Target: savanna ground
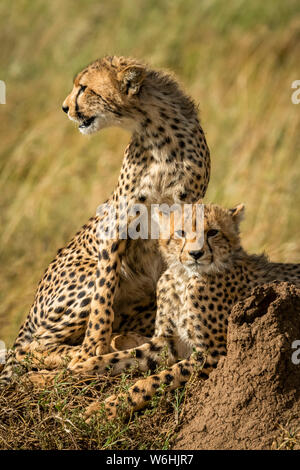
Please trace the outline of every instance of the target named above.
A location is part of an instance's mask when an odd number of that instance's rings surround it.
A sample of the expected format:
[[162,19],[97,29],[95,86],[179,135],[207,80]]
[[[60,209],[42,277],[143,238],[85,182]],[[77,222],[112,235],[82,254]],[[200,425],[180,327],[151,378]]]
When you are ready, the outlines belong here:
[[[299,263],[300,147],[300,106],[291,102],[291,83],[299,78],[300,9],[298,0],[247,1],[243,0],[181,0],[81,1],[3,0],[0,5],[0,79],[5,81],[7,88],[7,105],[0,105],[1,126],[0,165],[0,337],[9,347],[29,309],[39,279],[59,248],[65,244],[111,192],[117,180],[123,153],[130,135],[118,129],[108,129],[90,138],[81,136],[61,111],[61,103],[71,88],[73,75],[91,61],[106,54],[130,55],[175,72],[189,93],[199,105],[200,115],[212,154],[212,176],[206,200],[229,206],[246,202],[247,216],[242,228],[245,247],[251,252],[266,251],[273,260]],[[117,448],[130,449],[169,448],[184,416],[184,406],[197,384],[155,400],[150,409],[126,422],[105,423],[100,414],[90,426],[83,422],[80,412],[92,396],[104,397],[114,389],[128,387],[132,377],[124,377],[97,380],[96,384],[69,377],[42,391],[33,390],[24,383],[18,390],[7,392],[1,398],[0,425],[0,448]]]

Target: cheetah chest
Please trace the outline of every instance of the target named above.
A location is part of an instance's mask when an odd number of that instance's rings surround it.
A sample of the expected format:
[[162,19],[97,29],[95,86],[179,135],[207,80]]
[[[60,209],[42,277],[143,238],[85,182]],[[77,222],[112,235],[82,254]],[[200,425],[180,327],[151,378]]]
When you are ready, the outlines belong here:
[[181,202],[181,195],[185,193],[188,185],[187,177],[180,171],[175,163],[169,164],[165,162],[161,162],[159,163],[153,163],[143,175],[141,176],[139,188],[137,188],[136,199],[141,201],[145,201],[149,204],[159,204],[166,203],[171,205],[175,202]]

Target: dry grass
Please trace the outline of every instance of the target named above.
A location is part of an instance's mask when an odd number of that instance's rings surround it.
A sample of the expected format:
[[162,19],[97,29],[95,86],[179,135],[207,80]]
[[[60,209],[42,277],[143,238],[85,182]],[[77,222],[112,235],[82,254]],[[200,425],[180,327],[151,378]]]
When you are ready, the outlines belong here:
[[93,401],[98,400],[102,401],[112,393],[123,393],[136,379],[136,374],[132,372],[118,377],[103,377],[92,380],[68,375],[65,371],[57,374],[54,384],[41,388],[33,387],[28,377],[23,376],[16,388],[12,386],[0,392],[0,406],[1,410],[0,431],[0,449],[27,449],[90,450],[94,449],[103,450],[134,450],[169,449],[176,436],[183,419],[186,400],[190,399],[195,386],[195,378],[183,389],[177,390],[173,393],[162,393],[151,400],[149,408],[126,419],[122,415],[122,410],[119,418],[113,421],[107,421],[104,412],[100,410],[88,424],[84,421],[83,410]]
[[129,137],[125,132],[116,129],[106,130],[91,138],[82,137],[60,111],[62,101],[70,89],[74,73],[91,60],[108,53],[131,55],[175,71],[200,106],[202,121],[212,153],[212,177],[206,200],[231,205],[243,201],[247,206],[247,217],[243,228],[246,247],[252,251],[266,250],[274,260],[299,261],[299,206],[300,202],[299,127],[299,106],[291,103],[291,83],[298,78],[298,51],[300,39],[300,18],[297,0],[267,2],[236,0],[229,3],[219,0],[201,1],[169,0],[162,2],[152,0],[101,2],[94,0],[74,2],[54,0],[50,2],[21,0],[13,3],[1,2],[0,11],[3,26],[0,31],[0,77],[7,84],[7,105],[0,105],[1,123],[0,174],[0,264],[0,338],[10,345],[29,309],[37,283],[49,261],[106,198],[116,182],[124,149]]
[[291,425],[289,422],[284,425],[279,425],[278,428],[279,428],[278,437],[274,441],[272,445],[272,450],[300,450],[300,425]]
[[[47,265],[56,253],[108,196],[116,182],[124,149],[130,136],[118,129],[106,130],[91,138],[85,138],[76,131],[60,110],[61,104],[71,87],[73,75],[84,65],[103,54],[121,54],[135,56],[156,66],[172,69],[179,77],[188,91],[200,105],[201,117],[212,155],[212,176],[206,200],[230,206],[240,202],[246,202],[247,217],[243,227],[244,246],[251,251],[266,251],[274,260],[300,262],[299,247],[300,166],[299,161],[300,135],[300,106],[291,103],[291,83],[299,77],[300,13],[298,0],[251,1],[195,0],[141,0],[102,2],[98,0],[72,1],[19,0],[19,2],[0,2],[1,27],[0,32],[0,79],[7,83],[7,105],[0,105],[1,133],[0,162],[0,287],[0,338],[10,346],[31,304],[38,281]],[[75,424],[86,437],[74,443],[68,425],[55,416],[74,411],[65,406],[55,412],[55,393],[65,393],[75,410],[88,400],[77,385],[69,391],[50,391],[46,411],[39,402],[40,396],[23,388],[9,399],[1,413],[5,413],[5,433],[1,447],[58,448],[103,448],[106,437],[99,438],[96,427],[92,431],[83,424]],[[150,429],[151,419],[160,427],[165,416],[163,407],[157,418],[144,418]],[[133,421],[125,433],[127,438],[137,432]],[[154,445],[152,438],[144,437],[146,446]]]

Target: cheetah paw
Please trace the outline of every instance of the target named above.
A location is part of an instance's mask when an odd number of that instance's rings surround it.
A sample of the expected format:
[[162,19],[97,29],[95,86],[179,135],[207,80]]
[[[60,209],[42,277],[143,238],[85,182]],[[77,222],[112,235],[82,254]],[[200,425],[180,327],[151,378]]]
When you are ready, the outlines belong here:
[[111,420],[117,417],[117,410],[118,398],[116,395],[112,395],[103,402],[100,402],[96,401],[90,404],[86,409],[84,413],[84,418],[85,422],[89,424],[96,413],[103,409],[105,413],[107,420]]
[[68,369],[73,373],[96,376],[97,375],[103,375],[107,373],[107,369],[106,368],[107,364],[102,356],[96,356],[94,357],[90,357],[83,361],[80,358],[80,362],[73,361],[69,364]]
[[45,388],[45,387],[53,385],[58,374],[57,371],[50,372],[47,370],[42,370],[38,372],[28,372],[24,377],[25,381],[27,378],[31,384],[36,388]]
[[103,405],[103,403],[99,402],[93,402],[88,406],[84,412],[84,416],[83,417],[86,423],[90,423],[94,414],[95,414],[99,411],[100,411]]

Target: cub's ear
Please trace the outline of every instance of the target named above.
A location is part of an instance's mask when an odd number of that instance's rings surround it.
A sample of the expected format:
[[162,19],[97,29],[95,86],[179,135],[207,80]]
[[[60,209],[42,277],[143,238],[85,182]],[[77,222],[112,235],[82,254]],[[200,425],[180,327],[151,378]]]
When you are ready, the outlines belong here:
[[119,72],[117,77],[120,84],[121,91],[127,95],[131,96],[136,95],[139,91],[146,74],[145,69],[140,66],[129,66]]
[[244,204],[240,204],[234,208],[228,210],[233,220],[236,224],[238,227],[243,218],[244,218],[245,206]]

